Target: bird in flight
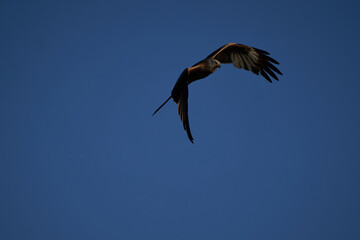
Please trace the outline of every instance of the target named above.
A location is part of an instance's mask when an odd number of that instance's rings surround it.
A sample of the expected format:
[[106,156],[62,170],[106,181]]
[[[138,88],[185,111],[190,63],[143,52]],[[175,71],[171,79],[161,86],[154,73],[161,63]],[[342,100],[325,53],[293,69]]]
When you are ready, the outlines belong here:
[[152,115],[156,114],[171,98],[178,104],[178,112],[184,128],[191,142],[194,143],[190,128],[188,116],[188,85],[197,80],[202,79],[213,73],[220,67],[222,63],[227,64],[232,63],[236,68],[243,69],[253,72],[257,75],[261,74],[267,81],[272,82],[270,76],[276,80],[279,80],[275,73],[282,75],[282,73],[272,64],[279,64],[277,61],[270,57],[268,52],[256,48],[241,44],[233,43],[228,43],[215,51],[208,56],[191,67],[186,68],[179,77],[172,90],[171,95]]

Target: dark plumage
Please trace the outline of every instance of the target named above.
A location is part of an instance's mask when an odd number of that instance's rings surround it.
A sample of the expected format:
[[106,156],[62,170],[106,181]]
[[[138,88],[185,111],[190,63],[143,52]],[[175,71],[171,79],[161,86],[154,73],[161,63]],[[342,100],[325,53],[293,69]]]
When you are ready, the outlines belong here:
[[153,113],[153,115],[159,110],[172,98],[178,105],[178,110],[184,129],[185,129],[190,140],[193,144],[193,138],[190,129],[188,117],[188,85],[195,81],[206,77],[217,70],[220,66],[222,62],[226,64],[231,63],[236,67],[240,69],[244,69],[252,72],[258,75],[261,74],[267,81],[272,82],[270,75],[273,79],[278,80],[278,78],[275,73],[282,75],[282,74],[273,64],[279,64],[277,61],[270,57],[268,52],[245,45],[233,43],[228,43],[215,51],[203,60],[202,60],[191,67],[186,68],[181,74],[174,87],[169,98]]

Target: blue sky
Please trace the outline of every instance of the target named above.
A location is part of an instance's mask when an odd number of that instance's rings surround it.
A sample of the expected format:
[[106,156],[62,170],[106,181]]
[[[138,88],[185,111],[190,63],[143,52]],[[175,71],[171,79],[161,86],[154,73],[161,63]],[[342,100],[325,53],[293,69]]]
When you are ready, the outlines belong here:
[[[0,6],[0,182],[0,239],[270,239],[360,239],[360,128],[358,58],[359,52],[359,3],[355,1],[178,1],[1,1]],[[279,69],[284,73],[279,82],[268,83],[265,79],[227,64],[207,78],[191,85],[189,91],[189,117],[195,144],[190,143],[178,117],[176,103],[170,102],[153,117],[152,113],[169,95],[181,71],[197,62],[222,45],[230,42],[244,43],[267,51],[280,63]]]

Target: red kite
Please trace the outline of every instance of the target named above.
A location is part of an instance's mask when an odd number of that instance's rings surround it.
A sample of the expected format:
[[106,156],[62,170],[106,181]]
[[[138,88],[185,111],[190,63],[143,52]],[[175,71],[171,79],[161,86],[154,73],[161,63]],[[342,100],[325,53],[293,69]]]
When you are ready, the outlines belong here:
[[202,60],[191,67],[186,68],[181,74],[174,87],[169,98],[153,113],[153,115],[158,111],[172,98],[178,105],[178,110],[183,126],[187,133],[188,137],[193,144],[193,138],[191,134],[188,117],[188,85],[195,81],[206,77],[214,72],[220,67],[221,63],[232,63],[235,67],[253,72],[257,75],[261,74],[267,81],[272,82],[269,75],[276,80],[279,80],[275,73],[282,75],[282,73],[272,64],[279,64],[277,61],[270,57],[268,52],[245,45],[233,43],[228,43],[215,51],[203,60]]

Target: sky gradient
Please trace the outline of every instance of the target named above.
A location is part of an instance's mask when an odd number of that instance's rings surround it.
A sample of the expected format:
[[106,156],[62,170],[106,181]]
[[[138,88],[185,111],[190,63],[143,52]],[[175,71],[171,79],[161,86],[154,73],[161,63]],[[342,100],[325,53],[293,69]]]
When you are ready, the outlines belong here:
[[[360,3],[346,1],[178,1],[1,1],[0,9],[0,240],[35,239],[175,239],[277,239],[360,239],[360,104],[358,67],[360,50],[359,17]],[[190,143],[180,121],[175,103],[171,101],[152,118],[152,112],[168,97],[181,72],[227,42],[237,42],[268,51],[280,63],[279,68],[283,73],[279,82],[269,83],[260,76],[226,65],[207,78],[194,83],[189,87],[189,120],[195,144]]]

